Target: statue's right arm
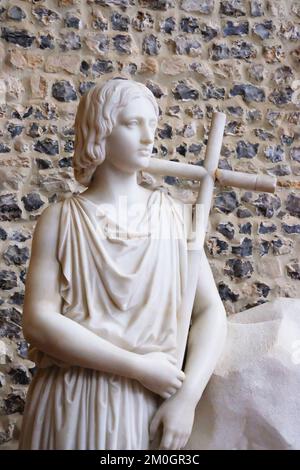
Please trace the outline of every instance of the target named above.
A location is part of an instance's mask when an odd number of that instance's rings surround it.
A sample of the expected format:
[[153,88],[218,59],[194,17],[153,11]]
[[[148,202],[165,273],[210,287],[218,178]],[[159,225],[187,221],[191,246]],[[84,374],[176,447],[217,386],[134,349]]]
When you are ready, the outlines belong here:
[[133,378],[138,380],[142,371],[142,356],[119,347],[102,338],[78,323],[61,314],[62,299],[59,293],[59,284],[61,273],[61,267],[56,255],[59,227],[60,207],[62,203],[58,202],[45,209],[37,221],[33,236],[31,255],[26,281],[22,326],[25,339],[32,345],[44,352],[71,365],[84,367]]

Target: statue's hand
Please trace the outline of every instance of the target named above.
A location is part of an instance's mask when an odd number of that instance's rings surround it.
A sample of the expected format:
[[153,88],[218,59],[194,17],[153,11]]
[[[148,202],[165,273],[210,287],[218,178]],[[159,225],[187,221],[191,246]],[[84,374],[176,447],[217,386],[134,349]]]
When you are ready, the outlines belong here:
[[148,389],[159,395],[163,398],[166,399],[172,396],[182,385],[185,375],[176,365],[177,361],[172,355],[160,352],[152,352],[140,356],[141,361],[140,366],[140,372],[137,380]]
[[178,396],[174,395],[160,405],[155,414],[150,425],[150,440],[154,439],[155,435],[158,431],[160,425],[162,425],[163,431],[159,449],[176,450],[182,449],[186,444],[192,431],[194,420],[195,410],[195,406],[188,401],[190,400],[183,400],[181,396],[180,401]]

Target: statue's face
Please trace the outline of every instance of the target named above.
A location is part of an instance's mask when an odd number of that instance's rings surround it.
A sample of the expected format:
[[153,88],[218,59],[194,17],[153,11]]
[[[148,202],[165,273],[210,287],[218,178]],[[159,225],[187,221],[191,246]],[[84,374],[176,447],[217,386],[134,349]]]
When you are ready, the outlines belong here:
[[113,165],[119,169],[126,172],[133,172],[143,168],[147,168],[153,148],[155,132],[157,125],[156,113],[152,104],[147,98],[142,97],[135,99],[118,113],[116,123],[110,135],[106,139],[106,159]]

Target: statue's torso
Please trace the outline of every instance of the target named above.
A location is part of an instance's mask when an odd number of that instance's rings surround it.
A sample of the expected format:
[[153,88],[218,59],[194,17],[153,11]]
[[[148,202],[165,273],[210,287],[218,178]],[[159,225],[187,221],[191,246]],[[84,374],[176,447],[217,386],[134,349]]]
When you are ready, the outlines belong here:
[[[63,299],[62,314],[81,324],[105,339],[120,347],[142,354],[154,351],[163,351],[176,355],[177,333],[177,317],[180,313],[180,303],[187,281],[187,251],[186,228],[179,202],[159,189],[154,191],[150,197],[144,213],[140,213],[137,220],[128,229],[127,238],[119,235],[124,226],[118,225],[115,220],[101,212],[93,202],[79,195],[73,195],[62,203],[57,254],[62,270],[60,292]],[[30,352],[31,358],[42,367],[46,367],[52,359],[33,348]],[[63,365],[62,361],[53,360],[56,364]]]

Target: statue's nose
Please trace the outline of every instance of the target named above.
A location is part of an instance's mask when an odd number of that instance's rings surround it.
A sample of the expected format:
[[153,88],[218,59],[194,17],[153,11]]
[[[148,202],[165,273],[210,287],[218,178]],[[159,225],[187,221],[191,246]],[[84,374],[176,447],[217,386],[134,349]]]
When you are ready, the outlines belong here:
[[143,128],[141,135],[141,141],[147,143],[152,143],[153,141],[153,131],[149,126],[145,125]]

